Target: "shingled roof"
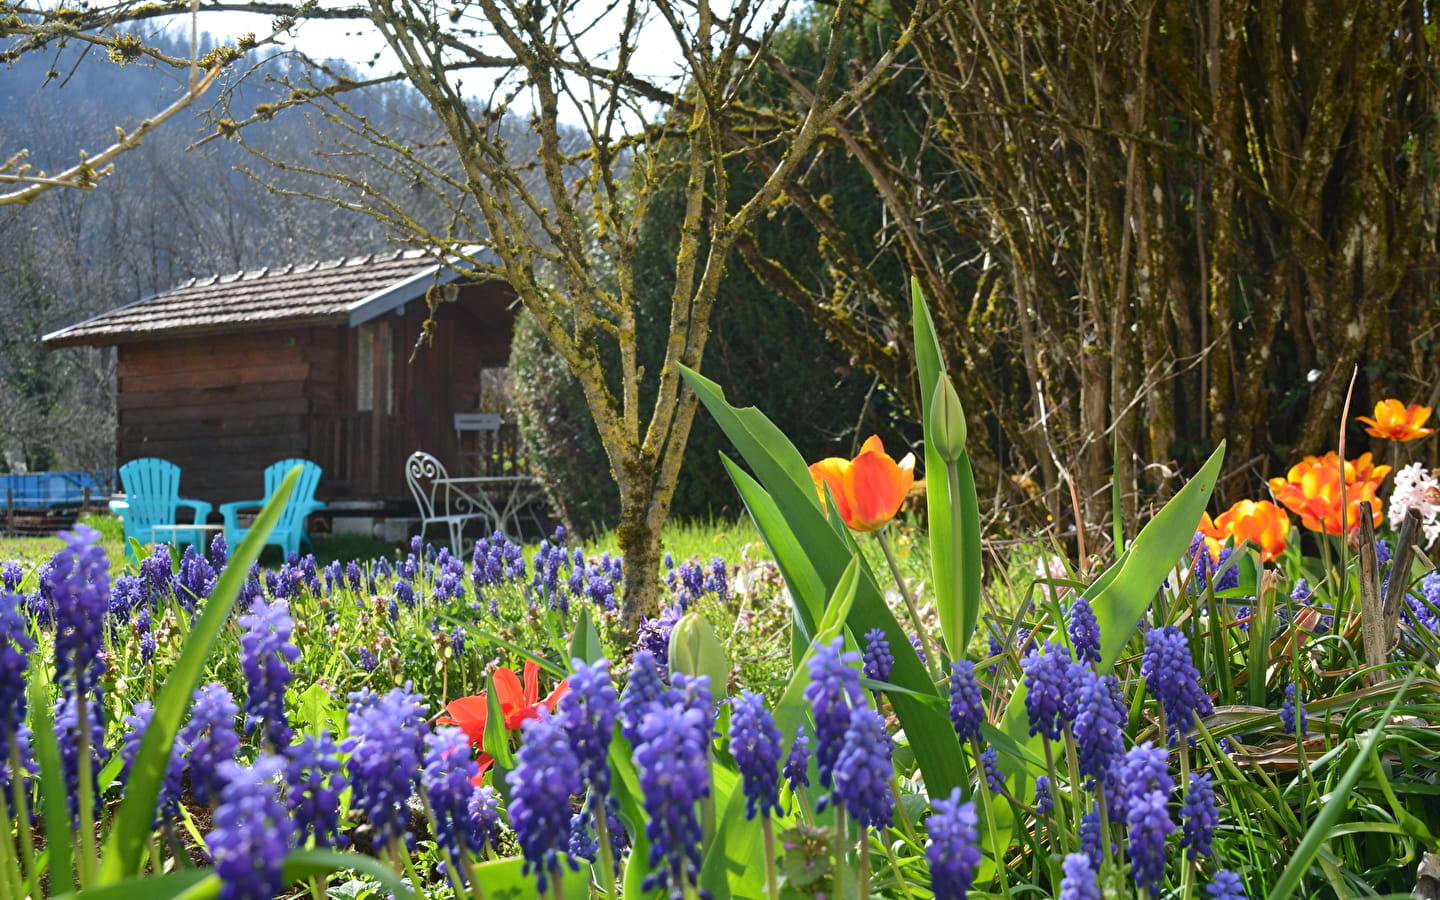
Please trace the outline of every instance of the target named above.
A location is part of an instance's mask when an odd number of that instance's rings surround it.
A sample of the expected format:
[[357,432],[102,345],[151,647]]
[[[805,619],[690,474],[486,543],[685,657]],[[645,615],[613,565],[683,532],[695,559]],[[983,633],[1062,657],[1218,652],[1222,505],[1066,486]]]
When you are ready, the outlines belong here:
[[352,257],[329,261],[254,270],[191,280],[179,286],[46,335],[42,339],[48,346],[93,345],[102,346],[187,334],[344,321],[353,326],[421,296],[431,285],[448,283],[460,277],[459,273],[443,265],[435,254],[421,250],[402,250],[391,253]]

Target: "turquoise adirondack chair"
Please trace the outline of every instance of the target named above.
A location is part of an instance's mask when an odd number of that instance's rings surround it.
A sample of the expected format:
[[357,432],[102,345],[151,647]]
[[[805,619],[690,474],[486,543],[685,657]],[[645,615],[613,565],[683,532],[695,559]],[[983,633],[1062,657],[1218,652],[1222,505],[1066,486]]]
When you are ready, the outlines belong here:
[[123,518],[127,555],[134,556],[130,543],[131,537],[143,545],[155,543],[203,543],[202,531],[168,530],[157,536],[155,526],[177,526],[177,509],[184,506],[193,510],[193,523],[203,525],[212,509],[211,503],[179,497],[180,467],[168,460],[148,457],[133,460],[121,466],[119,472],[126,500],[111,505]]
[[233,548],[247,535],[250,529],[240,527],[238,520],[239,511],[248,508],[259,509],[275,494],[284,478],[296,465],[303,468],[290,499],[265,544],[279,546],[287,558],[292,553],[299,553],[301,544],[312,546],[306,530],[308,516],[325,507],[324,503],[316,500],[315,495],[322,473],[321,467],[312,461],[298,458],[291,458],[274,463],[265,469],[265,499],[221,504],[219,510],[223,518],[227,544]]

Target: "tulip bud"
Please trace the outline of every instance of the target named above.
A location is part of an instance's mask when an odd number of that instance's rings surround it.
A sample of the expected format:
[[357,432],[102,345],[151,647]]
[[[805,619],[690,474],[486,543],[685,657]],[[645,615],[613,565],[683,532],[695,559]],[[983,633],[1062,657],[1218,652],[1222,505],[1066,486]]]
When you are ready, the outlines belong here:
[[967,424],[961,402],[951,380],[946,375],[938,379],[931,401],[930,410],[931,439],[938,453],[947,462],[955,462],[964,451],[967,438]]
[[718,637],[704,616],[693,610],[684,614],[675,625],[670,635],[668,663],[670,670],[693,676],[709,675],[711,694],[717,700],[726,696],[730,669],[730,662]]

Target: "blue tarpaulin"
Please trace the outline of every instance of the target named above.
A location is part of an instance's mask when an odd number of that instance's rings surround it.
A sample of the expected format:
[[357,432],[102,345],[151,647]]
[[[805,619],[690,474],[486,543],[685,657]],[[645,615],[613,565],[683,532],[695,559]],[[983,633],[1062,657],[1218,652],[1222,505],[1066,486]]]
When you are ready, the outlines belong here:
[[[0,504],[10,503],[17,508],[48,508],[80,505],[84,498],[85,489],[89,488],[91,503],[97,503],[109,497],[110,485],[102,485],[96,477],[97,473],[76,471],[0,475]],[[113,473],[98,473],[113,484]]]

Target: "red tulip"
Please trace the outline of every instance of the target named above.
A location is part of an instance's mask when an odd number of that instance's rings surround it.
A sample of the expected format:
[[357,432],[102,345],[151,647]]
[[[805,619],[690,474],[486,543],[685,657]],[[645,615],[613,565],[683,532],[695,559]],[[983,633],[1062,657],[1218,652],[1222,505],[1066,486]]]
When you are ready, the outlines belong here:
[[[519,729],[525,720],[538,717],[541,706],[552,713],[568,690],[568,680],[563,680],[543,699],[539,699],[538,665],[528,659],[524,666],[524,683],[509,667],[500,667],[495,672],[493,678],[505,727],[509,732]],[[437,719],[437,724],[450,724],[458,726],[466,735],[473,747],[483,747],[489,708],[487,691],[475,695],[459,698],[446,706],[447,716]],[[487,770],[494,758],[483,752],[479,759],[481,776]]]

